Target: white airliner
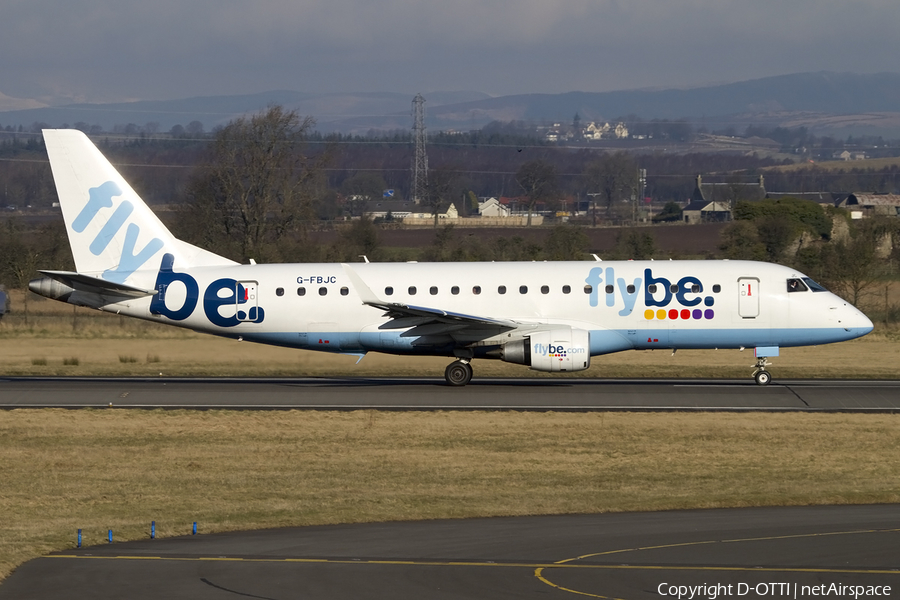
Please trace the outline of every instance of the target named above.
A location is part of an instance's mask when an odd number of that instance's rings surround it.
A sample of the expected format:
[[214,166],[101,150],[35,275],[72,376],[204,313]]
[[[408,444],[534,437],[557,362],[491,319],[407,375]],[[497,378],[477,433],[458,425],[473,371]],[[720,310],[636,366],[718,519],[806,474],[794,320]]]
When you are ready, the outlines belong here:
[[453,263],[239,264],[175,238],[85,135],[72,129],[43,131],[77,272],[47,271],[29,286],[33,292],[61,301],[240,340],[359,356],[371,351],[402,355],[435,355],[455,358],[444,374],[449,385],[462,386],[471,381],[473,359],[497,359],[552,373],[586,370],[593,356],[633,349],[697,349],[754,348],[756,358],[755,381],[762,386],[770,382],[767,358],[779,355],[779,348],[837,342],[861,337],[874,329],[871,321],[857,309],[790,267],[747,261],[668,261]]

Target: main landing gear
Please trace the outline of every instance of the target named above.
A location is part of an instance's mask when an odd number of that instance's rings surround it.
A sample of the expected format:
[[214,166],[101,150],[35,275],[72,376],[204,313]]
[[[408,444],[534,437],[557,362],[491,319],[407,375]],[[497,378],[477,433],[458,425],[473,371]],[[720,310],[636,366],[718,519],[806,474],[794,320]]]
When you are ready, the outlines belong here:
[[467,385],[473,377],[473,368],[467,359],[460,359],[450,364],[445,371],[445,379],[448,385],[457,387]]
[[768,385],[771,381],[771,375],[765,368],[771,364],[767,361],[767,357],[757,357],[757,361],[753,375],[757,385],[763,386]]

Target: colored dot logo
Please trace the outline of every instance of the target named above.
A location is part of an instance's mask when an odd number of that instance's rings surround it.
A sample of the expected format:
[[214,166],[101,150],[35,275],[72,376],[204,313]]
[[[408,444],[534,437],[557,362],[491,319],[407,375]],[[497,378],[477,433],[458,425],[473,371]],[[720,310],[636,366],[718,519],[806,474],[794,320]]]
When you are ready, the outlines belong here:
[[666,310],[664,309],[655,310],[649,309],[645,310],[644,315],[646,320],[679,320],[701,320],[703,319],[710,320],[714,318],[714,310],[709,308],[704,310],[700,309],[695,309],[691,310],[686,308],[681,310],[675,309]]

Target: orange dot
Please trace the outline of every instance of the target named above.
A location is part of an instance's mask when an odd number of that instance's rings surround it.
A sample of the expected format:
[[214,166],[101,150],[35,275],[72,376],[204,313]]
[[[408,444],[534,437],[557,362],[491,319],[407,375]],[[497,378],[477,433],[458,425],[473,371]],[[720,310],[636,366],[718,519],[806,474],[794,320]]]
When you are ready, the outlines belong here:
[[646,309],[644,315],[646,320],[652,320],[654,317],[654,311],[650,309]]
[[663,309],[659,309],[657,312],[657,318],[663,321],[666,317],[666,311]]

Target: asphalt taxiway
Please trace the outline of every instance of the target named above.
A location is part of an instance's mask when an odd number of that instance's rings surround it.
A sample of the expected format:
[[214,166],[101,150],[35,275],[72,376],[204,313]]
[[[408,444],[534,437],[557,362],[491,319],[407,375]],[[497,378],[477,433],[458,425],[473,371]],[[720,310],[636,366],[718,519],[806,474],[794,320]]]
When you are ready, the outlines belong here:
[[785,599],[852,598],[853,594],[820,592],[849,588],[871,590],[855,597],[869,600],[895,597],[900,589],[900,505],[877,505],[699,510],[647,513],[504,518],[309,527],[117,543],[61,552],[23,564],[0,587],[0,599],[196,599],[253,598],[275,600],[294,598],[315,599],[572,598],[576,597],[677,600],[679,591],[706,585],[694,600],[761,598]]
[[75,408],[302,409],[331,410],[487,410],[584,411],[607,410],[647,411],[675,410],[688,411],[806,411],[900,412],[900,381],[800,380],[778,380],[767,386],[758,386],[751,380],[636,380],[567,378],[477,379],[464,388],[449,387],[438,378],[231,378],[6,378],[0,378],[0,409],[54,407]]

